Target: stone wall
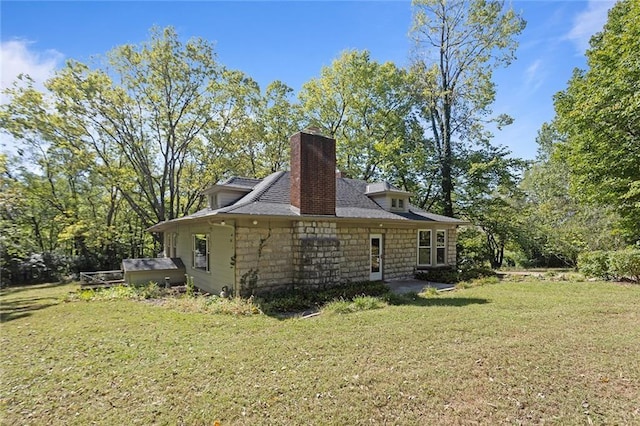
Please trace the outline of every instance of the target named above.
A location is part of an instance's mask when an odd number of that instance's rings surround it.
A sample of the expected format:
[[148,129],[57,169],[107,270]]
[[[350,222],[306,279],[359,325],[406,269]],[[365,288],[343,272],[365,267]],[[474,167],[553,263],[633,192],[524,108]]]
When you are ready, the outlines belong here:
[[[295,221],[256,226],[236,226],[236,282],[243,295],[297,286],[320,287],[342,283],[369,280],[370,256],[370,234],[383,234],[383,280],[412,278],[416,270],[417,242],[417,229],[373,227],[349,223],[339,223],[324,221]],[[455,249],[457,236],[455,228],[448,228],[447,233],[448,265],[456,265]]]
[[457,265],[457,254],[456,250],[457,238],[457,230],[455,227],[447,230],[447,261],[448,265],[453,266]]
[[293,223],[292,254],[292,260],[294,275],[294,285],[302,287],[322,287],[334,285],[341,282],[340,266],[340,242],[336,233],[336,223],[325,221],[298,221]]
[[352,282],[365,281],[369,280],[370,255],[369,246],[369,242],[370,228],[344,224],[337,229],[337,235],[341,243],[340,257],[341,271],[341,282]]
[[417,231],[414,229],[387,229],[383,237],[384,241],[383,270],[383,279],[390,280],[408,278],[412,278],[415,272],[417,260]]
[[292,263],[292,238],[293,230],[289,227],[282,226],[264,227],[238,226],[236,230],[236,284],[242,295],[250,295],[257,289],[272,290],[289,285],[293,282],[294,278]]

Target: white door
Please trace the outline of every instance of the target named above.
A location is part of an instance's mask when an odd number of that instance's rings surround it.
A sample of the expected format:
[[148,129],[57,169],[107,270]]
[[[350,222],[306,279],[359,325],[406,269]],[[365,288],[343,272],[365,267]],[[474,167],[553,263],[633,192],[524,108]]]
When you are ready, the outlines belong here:
[[382,280],[382,234],[370,234],[370,281],[377,281]]

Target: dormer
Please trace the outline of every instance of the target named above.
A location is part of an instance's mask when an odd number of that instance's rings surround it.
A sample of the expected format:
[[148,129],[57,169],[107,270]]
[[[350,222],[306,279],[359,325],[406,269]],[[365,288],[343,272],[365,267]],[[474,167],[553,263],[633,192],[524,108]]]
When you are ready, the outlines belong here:
[[367,184],[366,195],[384,209],[391,212],[408,212],[410,193],[402,190],[386,182]]
[[223,182],[216,184],[202,192],[203,195],[207,197],[208,207],[213,210],[228,206],[235,203],[251,191],[260,181],[259,179],[237,177],[233,177]]

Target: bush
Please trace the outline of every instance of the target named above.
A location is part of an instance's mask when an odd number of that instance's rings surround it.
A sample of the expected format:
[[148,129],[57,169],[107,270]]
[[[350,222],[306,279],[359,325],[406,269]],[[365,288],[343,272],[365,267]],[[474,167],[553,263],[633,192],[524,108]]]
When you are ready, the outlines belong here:
[[578,269],[586,276],[606,279],[610,279],[609,264],[608,260],[609,256],[609,252],[603,251],[591,251],[589,252],[584,252],[579,254],[578,259]]
[[458,272],[450,268],[440,268],[438,269],[433,269],[429,270],[419,271],[415,274],[415,278],[419,280],[433,282],[449,284],[453,284],[459,281]]
[[370,296],[359,296],[350,301],[341,299],[330,302],[325,305],[322,310],[325,312],[329,312],[339,314],[344,314],[367,310],[378,309],[386,306],[386,303],[379,298]]
[[479,278],[461,282],[456,285],[455,289],[462,289],[482,286],[487,285],[498,284],[500,281],[497,276],[492,276],[488,277],[481,277]]
[[609,274],[619,279],[628,278],[636,282],[640,282],[640,249],[632,248],[610,252],[608,258]]
[[274,293],[264,295],[261,299],[260,305],[263,311],[273,313],[294,312],[298,312],[310,309],[317,309],[321,306],[329,302],[339,300],[344,300],[349,302],[360,296],[370,296],[377,297],[385,295],[389,292],[389,288],[382,282],[356,282],[319,289],[297,288],[299,289],[289,289]]
[[460,271],[457,278],[461,281],[468,281],[481,278],[488,277],[497,277],[497,273],[490,268],[484,267],[476,267],[478,268],[473,268],[465,270]]

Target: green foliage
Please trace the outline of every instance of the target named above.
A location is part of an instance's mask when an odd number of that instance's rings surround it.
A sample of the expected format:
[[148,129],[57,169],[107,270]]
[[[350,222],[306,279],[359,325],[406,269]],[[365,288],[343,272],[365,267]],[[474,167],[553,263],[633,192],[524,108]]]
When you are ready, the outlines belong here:
[[129,300],[127,299],[138,300],[155,299],[164,297],[166,293],[164,289],[159,287],[157,283],[153,282],[140,285],[119,285],[105,288],[87,289],[79,289],[77,292],[69,294],[66,300],[71,301],[77,300],[84,301],[109,300]]
[[329,302],[338,300],[351,301],[360,296],[367,296],[376,297],[385,295],[389,292],[389,288],[382,282],[377,281],[375,282],[358,282],[348,283],[323,289],[307,289],[305,288],[284,290],[276,293],[264,295],[260,300],[260,305],[263,311],[271,313],[294,312],[299,312],[310,309],[318,309],[325,304]]
[[325,312],[337,314],[346,314],[356,312],[383,308],[387,304],[379,298],[370,296],[357,296],[351,301],[342,299],[330,302],[322,307],[322,311]]
[[[415,60],[412,69],[416,84],[415,89],[421,98],[419,110],[423,120],[425,132],[431,136],[428,142],[432,145],[435,154],[444,214],[450,216],[454,213],[454,192],[456,184],[464,185],[463,181],[456,182],[454,176],[465,176],[469,166],[467,157],[474,154],[474,148],[479,147],[489,153],[493,151],[489,144],[490,134],[483,127],[492,112],[490,106],[495,98],[495,87],[491,79],[493,69],[500,65],[508,65],[513,58],[517,44],[515,37],[525,28],[525,21],[512,9],[503,9],[504,3],[500,1],[475,0],[470,2],[461,0],[413,0],[413,22],[411,34],[415,42]],[[512,120],[506,116],[499,116],[492,119],[499,128]]]
[[571,172],[569,166],[562,156],[555,155],[564,145],[566,141],[554,124],[545,123],[539,131],[537,140],[539,147],[538,161],[525,172],[520,188],[526,196],[520,214],[524,218],[523,237],[518,241],[521,250],[520,265],[525,267],[540,266],[548,267],[567,266],[574,267],[578,259],[578,254],[585,251],[610,250],[625,246],[616,223],[619,218],[612,208],[602,205],[586,204],[577,196],[571,192],[567,177]]
[[420,280],[439,283],[445,283],[450,284],[458,282],[459,278],[456,270],[451,268],[439,268],[437,269],[432,269],[421,271],[416,272],[415,278]]
[[609,252],[601,250],[597,250],[593,251],[588,251],[581,253],[578,257],[577,265],[580,272],[590,277],[595,277],[603,279],[607,279],[610,278],[609,263]]
[[162,306],[187,312],[196,312],[200,313],[239,316],[261,315],[262,311],[259,305],[254,301],[253,297],[246,298],[237,297],[229,298],[225,298],[213,295],[209,296],[204,296],[200,295],[195,297],[169,298],[163,300]]
[[640,79],[640,57],[637,53],[640,49],[640,3],[635,0],[621,0],[613,6],[603,30],[592,38],[590,48],[586,53],[588,70],[576,70],[566,90],[555,95],[556,122],[559,129],[566,137],[566,142],[560,145],[558,153],[568,164],[572,192],[584,203],[612,206],[620,216],[619,225],[629,243],[634,243],[640,239],[640,154],[638,147],[640,140],[640,100],[637,83]]
[[482,286],[487,285],[491,285],[498,284],[500,281],[498,277],[494,276],[488,276],[469,280],[465,280],[458,283],[455,287],[457,289],[464,289]]
[[464,269],[460,270],[458,275],[458,279],[462,281],[466,281],[485,278],[490,278],[498,276],[495,271],[489,268],[483,267],[475,267],[477,268]]
[[401,178],[395,169],[410,161],[416,161],[416,151],[407,147],[410,113],[413,106],[413,98],[406,72],[390,62],[381,64],[371,59],[369,51],[344,51],[330,66],[322,68],[320,76],[305,83],[299,95],[304,113],[312,125],[320,127],[324,133],[336,139],[337,151],[337,167],[349,177],[370,180],[386,176],[395,181]]
[[476,227],[460,227],[457,233],[457,254],[458,266],[461,268],[466,268],[481,267],[487,265],[490,258],[491,254],[487,246],[486,237],[482,231]]
[[190,275],[185,274],[185,287],[186,291],[185,295],[189,298],[193,298],[194,297],[196,292],[196,288],[194,282],[193,276],[188,276]]
[[607,279],[613,278],[618,279],[629,279],[640,283],[640,249],[630,247],[625,249],[613,251],[601,251],[585,252],[580,254],[578,264],[580,272],[584,273],[586,276]]
[[640,284],[640,248],[627,248],[627,249],[610,252],[608,260],[609,270],[610,274],[619,279],[628,278]]

